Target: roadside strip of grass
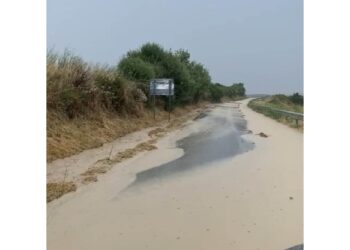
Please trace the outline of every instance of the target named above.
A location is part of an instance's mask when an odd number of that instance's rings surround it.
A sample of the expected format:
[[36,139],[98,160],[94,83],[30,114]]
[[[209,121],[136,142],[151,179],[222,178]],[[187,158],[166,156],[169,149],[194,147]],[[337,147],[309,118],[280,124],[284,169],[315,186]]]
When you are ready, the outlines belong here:
[[[154,119],[152,110],[145,109],[141,115],[137,116],[126,115],[122,116],[111,113],[104,112],[88,117],[69,119],[64,116],[54,112],[48,112],[47,121],[47,161],[49,162],[76,154],[88,149],[95,148],[112,141],[129,133],[142,129],[155,126],[159,126],[168,122],[168,112],[161,110],[156,110],[156,119]],[[178,119],[182,120],[193,110],[197,108],[203,107],[209,102],[203,102],[197,104],[181,107],[177,107],[172,111],[170,124],[176,123]]]
[[[251,100],[248,104],[248,107],[257,112],[276,120],[277,121],[302,131],[304,126],[303,121],[297,114],[293,115],[293,113],[298,113],[303,114],[303,105],[293,103],[289,100],[287,96],[281,95],[276,95],[270,97],[260,98]],[[281,110],[291,112],[290,114],[284,112],[280,112]]]

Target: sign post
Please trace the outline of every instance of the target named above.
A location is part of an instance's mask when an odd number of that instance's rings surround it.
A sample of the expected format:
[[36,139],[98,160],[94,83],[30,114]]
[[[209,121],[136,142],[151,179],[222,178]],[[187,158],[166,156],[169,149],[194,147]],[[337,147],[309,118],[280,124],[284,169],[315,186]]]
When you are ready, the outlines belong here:
[[150,95],[153,96],[153,102],[154,120],[155,118],[155,96],[168,96],[168,108],[169,114],[168,119],[170,122],[171,102],[171,96],[175,95],[174,94],[174,83],[173,79],[152,79],[150,82]]
[[168,91],[169,89],[168,94],[168,121],[170,121],[171,104],[171,84],[169,84],[169,86]]

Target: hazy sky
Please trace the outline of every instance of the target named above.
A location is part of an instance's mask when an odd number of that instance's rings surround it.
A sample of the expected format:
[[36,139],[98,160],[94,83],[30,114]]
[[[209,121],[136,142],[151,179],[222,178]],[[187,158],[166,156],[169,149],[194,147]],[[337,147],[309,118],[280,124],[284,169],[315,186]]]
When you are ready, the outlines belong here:
[[244,82],[248,93],[289,93],[303,91],[303,0],[156,0],[47,0],[47,41],[48,49],[53,48],[57,51],[62,51],[65,47],[90,62],[116,64],[128,50],[137,48],[145,42],[155,42],[160,44],[166,49],[176,50],[180,48],[187,49],[191,54],[192,59],[204,64],[209,71],[213,81],[228,84],[235,82]]

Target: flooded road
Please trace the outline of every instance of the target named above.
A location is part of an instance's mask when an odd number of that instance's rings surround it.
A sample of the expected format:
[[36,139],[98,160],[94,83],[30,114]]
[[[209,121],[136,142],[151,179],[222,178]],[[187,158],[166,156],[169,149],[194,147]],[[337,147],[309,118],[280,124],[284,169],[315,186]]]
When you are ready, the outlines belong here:
[[165,178],[177,176],[183,174],[195,168],[215,167],[215,164],[210,164],[216,161],[235,156],[235,155],[246,152],[254,148],[254,143],[245,140],[241,136],[247,133],[247,123],[239,109],[239,105],[231,106],[220,105],[213,111],[200,114],[198,122],[202,123],[201,131],[193,133],[177,142],[177,146],[185,151],[183,156],[175,160],[138,173],[136,175],[136,179],[128,188],[129,190],[149,182],[161,181]]

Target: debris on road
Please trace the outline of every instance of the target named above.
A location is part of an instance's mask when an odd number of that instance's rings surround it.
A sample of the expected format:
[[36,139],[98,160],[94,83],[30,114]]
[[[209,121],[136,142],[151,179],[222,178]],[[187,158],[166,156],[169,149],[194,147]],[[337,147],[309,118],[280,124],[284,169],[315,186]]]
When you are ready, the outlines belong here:
[[260,134],[256,134],[259,135],[261,137],[267,138],[269,136],[262,132],[258,133]]
[[200,114],[196,116],[193,120],[196,120],[201,119],[207,116],[208,115],[204,112],[201,112]]

